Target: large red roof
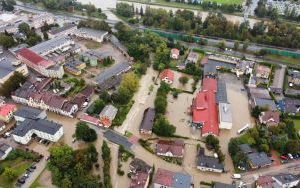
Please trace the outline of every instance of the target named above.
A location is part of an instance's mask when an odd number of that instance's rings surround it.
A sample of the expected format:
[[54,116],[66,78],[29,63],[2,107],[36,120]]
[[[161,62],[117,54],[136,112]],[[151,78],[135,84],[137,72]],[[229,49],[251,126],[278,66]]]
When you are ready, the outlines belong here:
[[172,186],[173,178],[173,177],[175,174],[174,172],[160,168],[158,168],[157,172],[154,177],[154,183],[155,183],[169,187],[170,187]]
[[24,49],[19,50],[18,55],[25,59],[31,63],[35,65],[41,66],[47,68],[55,64],[54,63],[54,62],[47,60],[38,54],[34,52],[27,48],[22,48]]
[[192,108],[193,122],[196,123],[201,123],[203,124],[201,134],[203,135],[212,134],[217,136],[219,134],[218,115],[215,92],[211,90],[206,90],[208,91],[200,91],[197,95],[195,99],[193,101]]
[[2,116],[6,116],[11,112],[15,110],[16,110],[16,105],[14,104],[5,104],[1,106],[0,109],[0,115]]
[[204,78],[203,81],[202,86],[202,90],[204,91],[213,90],[211,91],[217,92],[217,80],[213,78]]

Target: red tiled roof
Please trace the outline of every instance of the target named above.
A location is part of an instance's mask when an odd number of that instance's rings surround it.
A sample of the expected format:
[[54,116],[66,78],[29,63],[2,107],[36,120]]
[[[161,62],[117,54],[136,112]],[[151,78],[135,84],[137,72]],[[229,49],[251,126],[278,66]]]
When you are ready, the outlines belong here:
[[280,121],[280,114],[279,112],[267,111],[266,112],[262,112],[261,117],[261,118],[263,122],[267,122],[272,119],[272,122],[277,123],[281,122]]
[[144,188],[147,182],[149,174],[145,172],[139,172],[131,176],[131,182],[129,188]]
[[157,173],[155,175],[154,179],[154,183],[155,183],[169,187],[173,186],[172,185],[173,179],[173,175],[174,177],[175,173],[164,169],[158,168]]
[[217,92],[217,80],[213,78],[204,78],[203,80],[202,87],[202,91],[213,90],[211,91]]
[[274,181],[271,176],[261,176],[257,179],[256,184],[259,186],[271,185],[270,187],[272,187],[273,180]]
[[16,105],[12,104],[5,104],[1,106],[0,109],[0,115],[2,116],[6,116],[11,112],[15,110],[16,110]]
[[83,114],[80,119],[80,120],[91,123],[95,125],[98,125],[99,123],[99,119],[88,115],[87,114]]
[[166,78],[166,76],[169,80],[173,81],[174,79],[174,75],[173,71],[172,71],[169,69],[165,69],[165,70],[161,72],[160,77],[162,79]]
[[210,90],[206,91],[200,91],[197,95],[195,99],[193,100],[192,109],[193,122],[196,123],[201,123],[203,124],[201,133],[202,135],[209,134],[219,135],[218,117],[218,113],[216,103],[216,99],[215,92]]
[[184,148],[184,142],[181,140],[170,141],[164,140],[160,140],[157,142],[156,151],[158,153],[165,153],[170,152],[174,155],[172,156],[179,156],[177,157],[183,156]]
[[171,49],[171,54],[174,54],[179,55],[180,51],[176,48],[172,48],[174,49]]
[[47,60],[38,54],[34,52],[27,48],[22,48],[24,49],[19,50],[18,55],[25,59],[31,63],[35,65],[40,66],[47,68],[55,64],[54,63],[54,62]]

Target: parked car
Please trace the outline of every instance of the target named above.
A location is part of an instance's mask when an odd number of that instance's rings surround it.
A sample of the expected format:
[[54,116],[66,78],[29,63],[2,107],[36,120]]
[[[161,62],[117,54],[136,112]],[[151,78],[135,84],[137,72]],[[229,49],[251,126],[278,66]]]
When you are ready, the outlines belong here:
[[288,160],[288,157],[283,155],[279,157],[284,160]]
[[291,153],[288,153],[288,157],[291,159],[294,159]]
[[18,183],[23,184],[25,183],[26,178],[24,176],[20,178],[17,180]]
[[241,179],[241,174],[233,174],[232,177],[234,179]]
[[36,165],[34,164],[29,168],[32,169],[36,169]]

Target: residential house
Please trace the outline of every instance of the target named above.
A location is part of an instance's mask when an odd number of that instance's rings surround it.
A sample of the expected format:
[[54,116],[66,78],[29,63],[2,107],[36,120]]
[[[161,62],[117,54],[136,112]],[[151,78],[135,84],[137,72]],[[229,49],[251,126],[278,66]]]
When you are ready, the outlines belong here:
[[197,158],[197,169],[201,170],[202,171],[206,171],[220,173],[224,172],[224,166],[223,164],[219,162],[219,159],[212,156],[209,156],[205,155],[204,148],[200,148],[199,151]]
[[84,27],[77,29],[72,32],[72,36],[73,35],[77,37],[86,39],[91,40],[102,43],[104,39],[108,34],[108,32],[106,31],[102,31],[94,29],[89,28],[85,28]]
[[271,159],[269,158],[265,152],[253,152],[255,153],[251,153],[247,155],[248,161],[249,164],[252,169],[254,169],[270,166],[272,163]]
[[168,188],[191,188],[192,178],[190,175],[184,173],[178,172],[174,172],[170,171],[160,168],[159,167],[153,179],[153,187],[156,188],[163,188],[161,187]]
[[27,119],[44,119],[48,116],[47,115],[45,110],[41,110],[36,108],[28,107],[21,107],[16,110],[14,114],[14,117],[17,122],[22,122],[26,120]]
[[280,187],[284,188],[288,188],[297,187],[299,183],[300,179],[295,175],[288,173],[280,173],[278,174],[273,176],[273,178],[280,186]]
[[112,105],[106,105],[103,109],[99,115],[100,119],[100,123],[105,127],[107,127],[111,126],[113,120],[117,114],[118,110],[117,108]]
[[33,69],[42,75],[47,77],[58,78],[62,78],[62,77],[64,73],[63,67],[59,65],[57,65],[52,61],[48,60],[36,53],[27,48],[24,48],[20,50],[19,51],[17,54],[18,59],[19,59],[29,67]]
[[267,175],[265,176],[259,176],[257,180],[255,182],[255,187],[258,188],[281,188],[281,186],[279,186],[279,185],[272,177],[272,176]]
[[89,50],[82,53],[81,54],[81,60],[85,62],[90,64],[92,66],[97,66],[99,62],[100,63],[103,63],[104,59],[108,59],[113,60],[113,56],[111,52],[109,51],[101,51],[93,50]]
[[231,129],[233,124],[232,119],[232,114],[231,105],[227,103],[219,103],[219,128],[222,129]]
[[288,74],[289,76],[288,78],[289,86],[293,87],[291,86],[300,86],[300,72],[295,70],[288,70]]
[[18,126],[13,130],[12,135],[15,141],[20,143],[23,144],[28,144],[31,139],[32,135],[34,134],[43,139],[48,140],[52,142],[56,142],[62,137],[63,133],[63,126],[57,123],[48,120],[42,119],[25,119],[24,121],[20,122]]
[[171,141],[163,140],[159,140],[156,145],[156,154],[160,156],[175,157],[182,158],[184,154],[184,141],[180,140]]
[[276,106],[275,102],[272,99],[270,95],[268,90],[267,89],[259,88],[249,88],[250,97],[252,108],[256,107],[254,106],[259,106],[259,107],[268,109],[269,110],[275,111],[277,109]]
[[199,53],[195,52],[190,52],[186,60],[186,63],[194,63],[194,64],[198,62],[199,58]]
[[153,108],[147,108],[144,112],[142,121],[140,125],[140,133],[143,134],[151,135],[152,134],[152,130],[154,123],[155,113],[155,109]]
[[299,112],[300,108],[300,99],[296,99],[290,98],[285,97],[284,100],[285,108],[285,112],[288,113],[295,113]]
[[14,75],[14,72],[18,72],[25,76],[29,75],[28,74],[28,70],[26,64],[15,64],[11,61],[5,58],[2,58],[0,61],[0,84],[2,84],[6,81],[12,76]]
[[160,74],[160,79],[166,83],[168,84],[172,84],[174,81],[174,73],[173,71],[169,69],[167,69],[163,70]]
[[4,160],[13,149],[10,145],[4,143],[0,143],[0,160]]
[[283,66],[280,68],[275,70],[274,78],[271,87],[270,85],[270,89],[273,93],[277,94],[281,94],[283,91],[284,78],[285,78],[286,67],[284,66]]
[[50,39],[60,36],[67,36],[69,35],[77,29],[77,25],[73,23],[68,23],[64,25],[64,26],[56,28],[53,28],[48,31],[48,35]]
[[180,54],[180,51],[178,49],[174,48],[170,50],[172,51],[171,52],[170,57],[173,59],[178,59]]
[[258,64],[256,67],[255,72],[256,70],[256,77],[261,78],[268,79],[271,72],[271,68],[269,66],[261,65]]
[[273,126],[278,125],[278,124],[280,121],[280,113],[277,111],[264,111],[266,112],[261,112],[260,117],[259,115],[259,119],[260,123],[264,124],[268,126]]
[[147,188],[149,184],[150,174],[152,171],[152,167],[142,160],[137,158],[134,158],[132,162],[131,162],[129,166],[130,168],[130,173],[129,171],[131,182],[129,187],[132,188]]
[[16,110],[16,105],[14,104],[5,104],[7,103],[3,104],[0,107],[0,121],[8,122],[12,119],[13,115],[13,114]]

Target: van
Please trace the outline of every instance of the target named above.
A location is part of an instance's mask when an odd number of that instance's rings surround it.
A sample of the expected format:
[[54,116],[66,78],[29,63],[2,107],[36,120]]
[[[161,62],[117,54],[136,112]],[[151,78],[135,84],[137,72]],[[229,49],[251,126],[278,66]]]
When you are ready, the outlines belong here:
[[250,124],[246,124],[246,125],[237,131],[237,134],[241,134],[242,133],[250,128]]
[[232,177],[234,179],[241,179],[241,174],[233,174]]

